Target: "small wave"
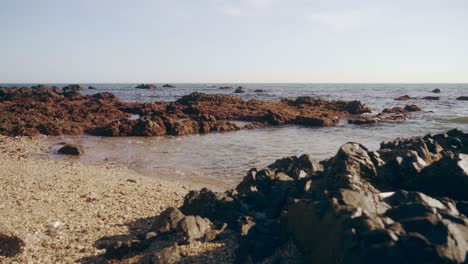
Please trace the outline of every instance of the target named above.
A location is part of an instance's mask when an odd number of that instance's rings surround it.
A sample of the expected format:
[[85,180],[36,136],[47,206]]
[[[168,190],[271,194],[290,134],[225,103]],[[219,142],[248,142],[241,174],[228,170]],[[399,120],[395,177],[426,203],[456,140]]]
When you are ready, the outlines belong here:
[[442,121],[440,122],[449,123],[466,124],[468,124],[468,116],[466,117],[460,117],[449,119],[440,120]]

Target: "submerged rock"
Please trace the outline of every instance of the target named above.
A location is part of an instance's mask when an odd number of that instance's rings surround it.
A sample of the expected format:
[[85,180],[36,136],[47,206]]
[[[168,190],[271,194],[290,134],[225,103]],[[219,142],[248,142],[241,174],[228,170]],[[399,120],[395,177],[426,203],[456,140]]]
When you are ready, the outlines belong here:
[[175,86],[168,84],[166,84],[161,87],[165,88],[175,88]]
[[152,84],[142,84],[138,85],[134,88],[141,89],[154,90],[158,87],[156,85]]
[[464,101],[468,100],[468,96],[459,96],[461,97],[457,97],[456,100],[466,100]]
[[435,89],[430,92],[435,93],[441,93],[441,90],[438,88]]
[[415,99],[413,98],[408,95],[405,95],[395,98],[395,100],[402,101],[406,100]]
[[404,107],[404,111],[405,110],[409,112],[412,112],[421,111],[423,110],[416,105],[412,104],[411,105],[407,105]]
[[69,155],[74,155],[76,156],[84,154],[84,150],[83,147],[75,145],[70,144],[66,144],[58,150],[59,155],[60,154]]
[[439,100],[440,98],[441,97],[433,96],[424,96],[426,97],[422,97],[421,99],[426,100]]

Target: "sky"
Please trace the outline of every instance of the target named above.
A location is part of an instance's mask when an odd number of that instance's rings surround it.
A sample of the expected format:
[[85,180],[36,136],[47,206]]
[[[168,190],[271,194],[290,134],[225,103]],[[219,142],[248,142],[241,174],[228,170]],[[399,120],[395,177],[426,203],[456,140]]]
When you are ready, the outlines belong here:
[[413,82],[468,83],[468,0],[75,0],[0,0],[0,83],[139,83],[144,82],[167,83],[324,83],[406,83]]

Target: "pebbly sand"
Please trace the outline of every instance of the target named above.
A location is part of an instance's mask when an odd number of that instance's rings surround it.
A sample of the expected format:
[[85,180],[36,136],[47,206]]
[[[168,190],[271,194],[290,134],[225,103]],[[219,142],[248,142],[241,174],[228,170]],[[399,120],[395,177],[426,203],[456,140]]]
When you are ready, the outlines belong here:
[[[95,241],[105,236],[128,234],[132,230],[142,228],[149,223],[150,219],[169,206],[179,206],[189,189],[198,188],[190,185],[133,175],[124,168],[111,165],[91,165],[74,161],[52,160],[38,160],[33,156],[45,153],[48,147],[43,139],[39,138],[32,139],[24,137],[14,138],[0,136],[0,233],[13,234],[23,239],[25,243],[24,251],[13,258],[0,257],[0,263],[100,263],[104,260],[98,256],[104,252],[92,247]],[[210,263],[231,262],[237,245],[232,239],[226,238],[224,240],[208,243],[197,242],[183,246],[189,257],[183,262],[198,263]]]

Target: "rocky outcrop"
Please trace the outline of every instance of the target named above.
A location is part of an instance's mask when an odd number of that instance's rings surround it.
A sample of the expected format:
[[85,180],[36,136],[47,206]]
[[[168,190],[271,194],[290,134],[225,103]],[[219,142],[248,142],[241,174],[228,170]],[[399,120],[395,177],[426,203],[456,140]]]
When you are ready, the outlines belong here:
[[[155,136],[172,135],[176,136],[192,134],[218,132],[234,131],[242,129],[251,129],[268,125],[278,126],[288,124],[294,124],[308,126],[334,126],[340,118],[371,112],[369,108],[358,101],[334,101],[322,100],[309,97],[300,97],[296,99],[286,99],[279,101],[244,100],[239,97],[230,95],[212,95],[197,93],[186,95],[174,102],[149,102],[143,103],[135,102],[131,103],[123,102],[110,93],[99,93],[91,95],[84,95],[80,93],[81,87],[76,85],[67,86],[62,89],[42,85],[29,88],[0,88],[0,134],[12,136],[20,135],[33,136],[38,134],[53,135],[76,135],[86,133],[103,136]],[[238,125],[231,121],[241,121],[249,123],[243,126]]]
[[430,92],[435,93],[441,93],[441,90],[438,88],[434,89]]
[[156,85],[152,84],[142,84],[138,85],[134,88],[141,89],[154,90],[158,87]]
[[464,101],[468,100],[468,96],[459,96],[461,97],[457,97],[456,100],[466,100]]
[[165,88],[175,88],[175,86],[168,84],[166,84],[161,87]]
[[[409,111],[406,110],[406,106],[405,108],[398,107],[395,107],[391,108],[387,108],[385,109],[380,113],[376,115],[361,115],[360,117],[353,119],[349,119],[348,122],[350,124],[362,125],[367,124],[373,124],[382,122],[395,121],[400,121],[408,119],[410,116]],[[415,109],[417,108],[411,108],[411,110]]]
[[[305,263],[466,263],[468,254],[468,197],[465,191],[468,187],[467,174],[468,134],[458,130],[451,130],[443,134],[421,136],[382,143],[380,149],[372,151],[360,144],[351,142],[342,146],[334,157],[317,163],[308,155],[287,157],[279,160],[261,170],[251,169],[236,188],[219,194],[206,189],[188,192],[180,209],[170,208],[159,215],[145,237],[158,237],[168,233],[176,236],[179,243],[191,243],[195,240],[208,241],[228,228],[237,235],[239,246],[236,259],[237,263],[258,263],[274,253],[277,248],[292,240],[302,252]],[[145,253],[151,256],[167,256],[181,261],[184,257],[175,245],[161,251]],[[219,230],[213,226],[223,226]]]

